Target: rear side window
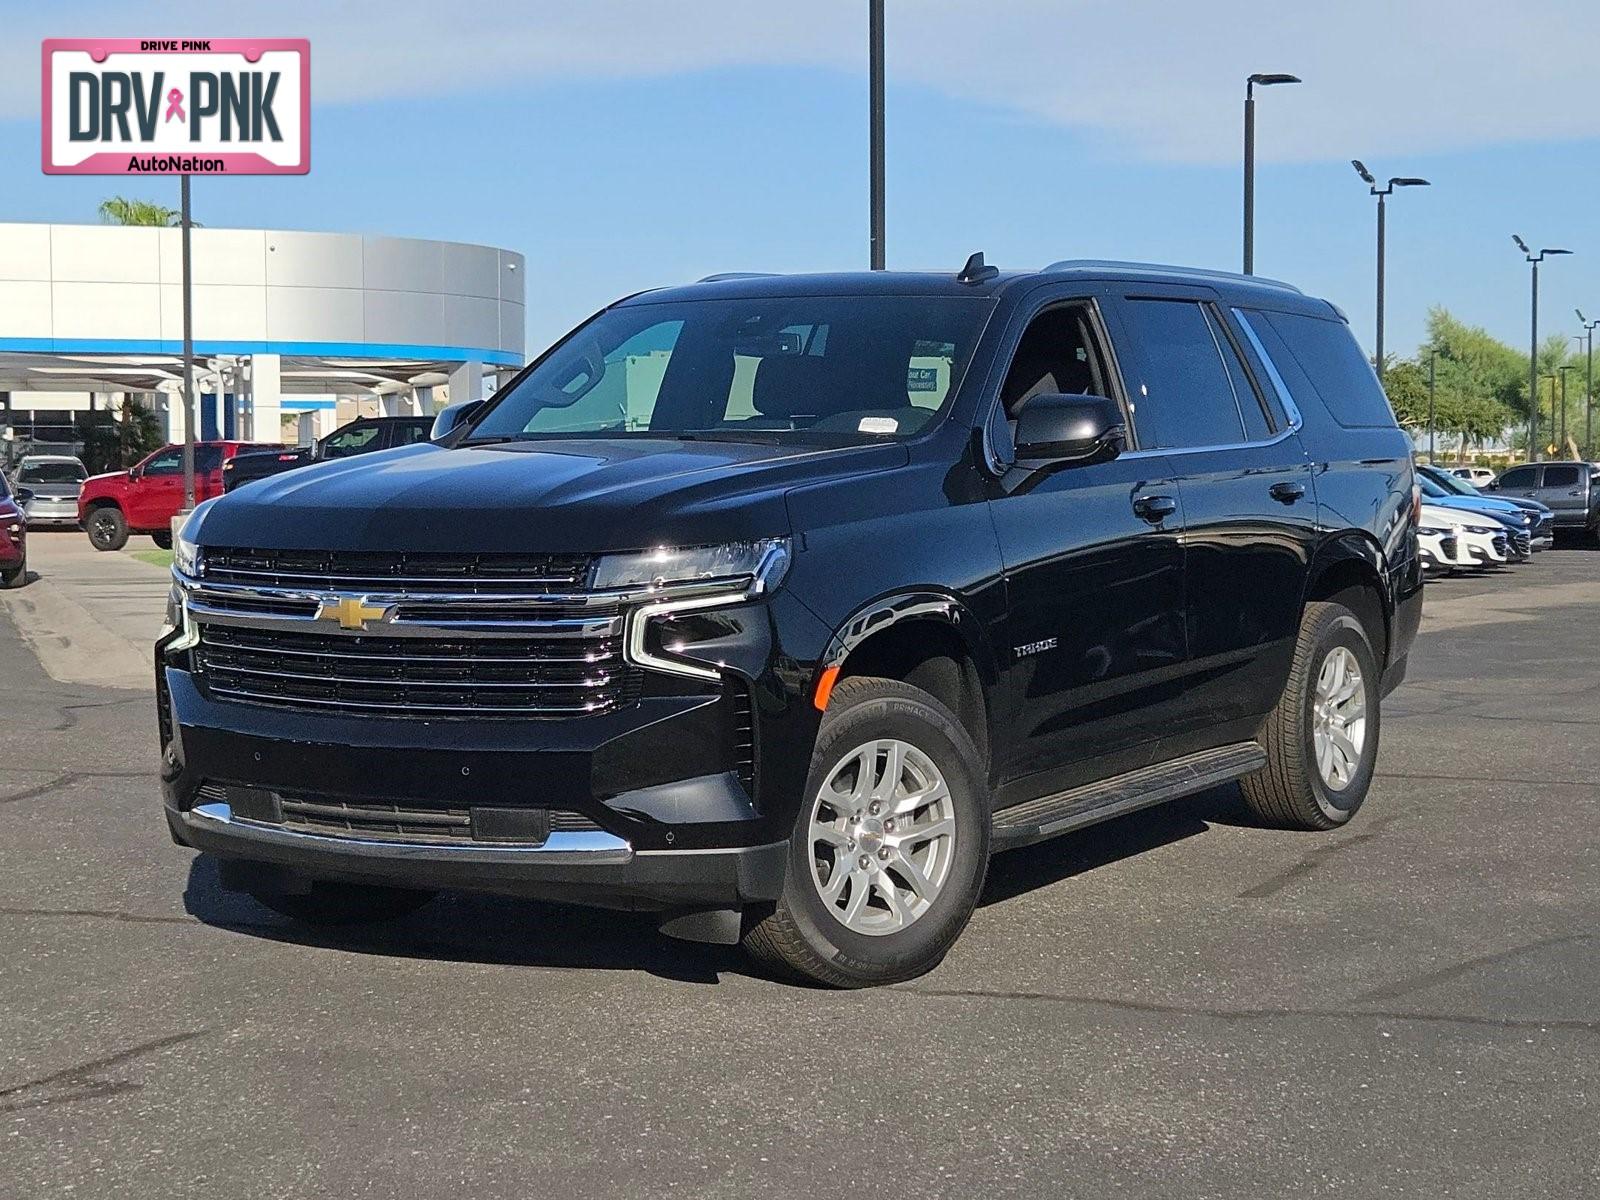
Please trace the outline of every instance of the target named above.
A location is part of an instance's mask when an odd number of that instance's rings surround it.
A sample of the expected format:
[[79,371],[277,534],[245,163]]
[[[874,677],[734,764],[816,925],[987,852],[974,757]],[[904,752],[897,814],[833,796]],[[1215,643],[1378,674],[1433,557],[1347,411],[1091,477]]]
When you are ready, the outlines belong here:
[[1201,304],[1184,300],[1133,299],[1124,305],[1124,320],[1134,344],[1140,378],[1130,397],[1140,449],[1163,449],[1236,444],[1246,440],[1242,418],[1211,322]]
[[1549,488],[1575,488],[1579,486],[1581,478],[1579,466],[1574,465],[1545,465],[1544,470],[1543,486]]
[[392,436],[392,445],[396,447],[408,445],[418,442],[428,440],[431,429],[431,421],[401,423],[393,427]]
[[1266,320],[1290,350],[1328,411],[1341,426],[1352,427],[1395,427],[1395,418],[1373,370],[1344,322],[1297,314],[1249,311],[1246,315],[1251,322]]
[[1528,466],[1511,469],[1500,476],[1498,482],[1502,488],[1531,488],[1537,486],[1537,468]]

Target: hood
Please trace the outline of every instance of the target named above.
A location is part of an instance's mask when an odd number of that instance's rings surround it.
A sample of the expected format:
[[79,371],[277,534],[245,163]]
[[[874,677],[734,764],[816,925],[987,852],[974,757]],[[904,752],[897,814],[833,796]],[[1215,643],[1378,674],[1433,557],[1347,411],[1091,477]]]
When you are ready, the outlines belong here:
[[1451,506],[1442,506],[1429,499],[1421,506],[1420,525],[1427,527],[1455,527],[1470,526],[1498,531],[1504,525],[1489,514]]
[[1520,519],[1523,509],[1506,501],[1487,497],[1453,496],[1430,498],[1425,502],[1436,506],[1495,515],[1514,514]]
[[30,490],[37,499],[77,499],[83,484],[79,482],[51,483],[41,483],[23,482],[16,486]]
[[267,478],[223,496],[207,508],[195,533],[202,545],[292,549],[508,552],[595,552],[665,545],[697,545],[790,533],[783,493],[799,483],[882,472],[909,460],[903,445],[888,444],[834,448],[649,438],[577,439],[557,439],[451,449],[427,443],[316,464]]

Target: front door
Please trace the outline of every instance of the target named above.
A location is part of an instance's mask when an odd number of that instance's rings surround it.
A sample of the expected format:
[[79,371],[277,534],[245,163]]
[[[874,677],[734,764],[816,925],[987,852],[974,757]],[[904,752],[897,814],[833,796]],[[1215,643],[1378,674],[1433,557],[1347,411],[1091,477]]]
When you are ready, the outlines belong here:
[[1542,466],[1542,478],[1534,498],[1554,511],[1556,524],[1565,527],[1581,527],[1586,523],[1588,515],[1588,494],[1584,469],[1579,464],[1555,463]]
[[139,476],[132,483],[128,493],[126,514],[130,527],[137,530],[163,529],[168,527],[170,517],[181,505],[183,491],[182,448],[174,446],[164,449],[147,458],[138,468]]
[[[1008,614],[1001,651],[1006,667],[997,709],[996,773],[1001,783],[999,805],[1055,791],[1148,763],[1184,671],[1182,500],[1170,466],[1161,455],[1144,455],[1088,466],[1065,466],[1011,479],[989,503],[1007,577]],[[991,428],[1008,441],[1021,405],[1033,394],[1078,392],[1123,397],[1094,304],[1084,301],[1050,306],[1028,323],[1016,346]]]

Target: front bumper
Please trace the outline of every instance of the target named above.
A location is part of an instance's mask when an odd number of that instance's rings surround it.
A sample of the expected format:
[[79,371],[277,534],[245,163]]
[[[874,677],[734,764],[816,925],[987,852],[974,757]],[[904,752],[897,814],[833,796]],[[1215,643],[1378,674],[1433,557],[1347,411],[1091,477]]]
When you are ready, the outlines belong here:
[[415,889],[455,889],[647,911],[739,906],[778,897],[783,881],[788,843],[697,850],[638,850],[614,834],[586,832],[552,833],[542,845],[437,845],[330,836],[281,828],[236,817],[227,803],[213,802],[165,814],[173,837],[182,844],[223,857],[278,868],[285,877],[397,886]]
[[76,500],[55,501],[36,498],[25,509],[29,527],[79,528],[78,506]]

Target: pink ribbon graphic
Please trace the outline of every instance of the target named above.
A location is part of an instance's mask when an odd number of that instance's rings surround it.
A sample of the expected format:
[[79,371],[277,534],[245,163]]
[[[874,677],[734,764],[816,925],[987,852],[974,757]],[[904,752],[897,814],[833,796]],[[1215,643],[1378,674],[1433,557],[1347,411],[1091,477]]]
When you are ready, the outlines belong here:
[[168,122],[176,116],[180,121],[186,121],[186,116],[182,106],[183,94],[181,89],[173,88],[168,94],[169,104],[165,115],[164,122]]

